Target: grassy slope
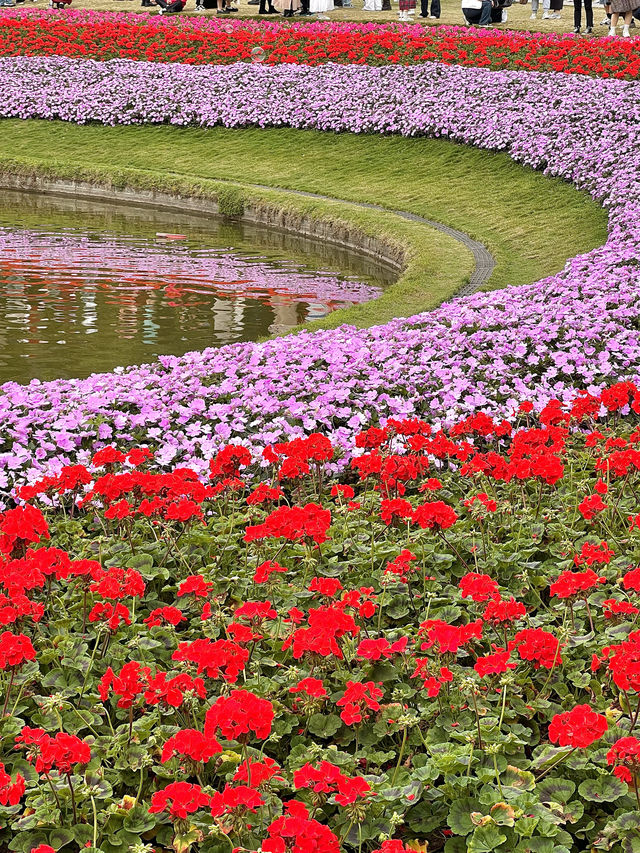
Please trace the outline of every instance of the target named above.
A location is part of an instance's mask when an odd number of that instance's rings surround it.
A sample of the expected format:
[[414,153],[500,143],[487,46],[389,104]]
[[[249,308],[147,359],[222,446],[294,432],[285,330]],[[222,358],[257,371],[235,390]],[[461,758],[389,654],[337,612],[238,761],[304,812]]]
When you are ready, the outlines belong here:
[[[120,173],[120,181],[216,195],[215,179],[315,192],[345,200],[369,202],[416,213],[459,229],[486,244],[498,262],[489,286],[527,283],[560,270],[567,258],[602,243],[606,233],[606,213],[591,200],[563,182],[550,179],[513,163],[506,155],[483,152],[439,140],[326,134],[286,129],[185,129],[169,127],[80,127],[63,123],[4,121],[0,125],[0,156],[29,166],[72,175],[79,165],[101,176]],[[471,256],[458,244],[429,229],[389,215],[272,192],[259,191],[265,201],[320,215],[330,215],[358,225],[367,233],[378,233],[399,244],[410,245],[408,271],[381,301],[332,316],[324,326],[349,321],[363,326],[428,309],[454,292],[469,276]]]

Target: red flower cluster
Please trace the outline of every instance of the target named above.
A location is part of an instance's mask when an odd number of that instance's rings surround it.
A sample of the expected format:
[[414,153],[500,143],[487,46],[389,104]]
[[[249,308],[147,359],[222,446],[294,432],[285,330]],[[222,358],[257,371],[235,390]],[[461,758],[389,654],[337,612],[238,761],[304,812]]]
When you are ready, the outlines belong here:
[[337,705],[343,709],[340,716],[346,725],[358,724],[368,717],[367,710],[378,711],[381,707],[378,701],[384,694],[383,690],[376,686],[373,681],[361,682],[347,681],[345,692],[342,697],[338,700]]
[[163,790],[154,792],[151,798],[150,813],[160,813],[166,811],[172,818],[186,819],[189,815],[210,804],[211,797],[203,792],[200,786],[183,781],[170,783]]
[[609,728],[606,717],[593,711],[589,705],[583,704],[577,706],[570,711],[557,714],[553,717],[549,727],[549,738],[553,743],[557,743],[561,746],[570,746],[576,748],[585,748],[601,738]]
[[331,513],[315,503],[309,503],[302,507],[292,507],[282,506],[272,512],[262,524],[247,526],[244,541],[249,542],[271,538],[284,538],[290,541],[298,541],[302,540],[319,544],[327,541],[327,532],[331,523]]
[[497,582],[488,575],[474,572],[469,572],[460,580],[459,585],[463,598],[471,597],[474,602],[484,602],[499,596],[499,588]]
[[626,736],[617,740],[607,754],[607,761],[609,765],[614,765],[615,768],[613,772],[616,777],[629,784],[631,784],[640,773],[640,740],[632,736]]
[[48,774],[53,768],[62,774],[70,774],[76,764],[87,764],[91,759],[91,752],[89,744],[74,735],[61,732],[52,737],[40,728],[32,728],[25,726],[15,740],[17,749],[22,745],[27,751],[27,759],[31,764],[35,764],[35,770],[39,773]]
[[231,640],[220,639],[215,641],[204,638],[200,638],[193,641],[180,643],[177,650],[173,652],[172,660],[179,661],[186,661],[196,665],[198,675],[204,672],[210,678],[221,678],[230,683],[235,683],[240,672],[244,669],[249,657],[249,652]]
[[285,806],[285,815],[277,819],[269,826],[268,837],[262,844],[261,848],[264,853],[288,853],[288,851],[298,851],[306,853],[340,853],[340,845],[337,837],[328,827],[309,817],[308,808],[302,803],[291,799]]
[[514,647],[517,647],[518,653],[523,660],[531,661],[536,669],[541,668],[552,669],[564,662],[561,656],[562,643],[553,635],[543,629],[535,628],[530,628],[517,632],[514,639]]
[[222,747],[214,737],[208,737],[197,730],[191,729],[185,729],[179,731],[165,742],[162,752],[161,759],[163,763],[169,760],[175,755],[187,757],[196,762],[206,763],[213,755],[222,751]]
[[6,772],[4,764],[0,762],[0,805],[5,806],[13,806],[18,804],[26,789],[26,785],[24,777],[17,772],[15,781],[12,781],[11,775]]
[[550,585],[550,595],[563,599],[586,598],[587,594],[594,590],[600,584],[606,583],[606,578],[602,576],[598,576],[591,568],[580,572],[563,571],[555,582]]
[[274,717],[274,711],[271,702],[245,690],[232,690],[228,697],[220,697],[207,712],[205,720],[204,732],[206,737],[215,737],[218,732],[227,740],[248,740],[252,732],[259,739],[263,740],[269,737]]
[[176,708],[181,706],[188,692],[202,699],[206,698],[206,693],[203,680],[199,678],[193,678],[185,673],[167,679],[167,672],[159,671],[153,676],[149,667],[145,667],[133,660],[122,667],[118,675],[109,667],[98,684],[98,691],[102,702],[106,701],[110,693],[118,697],[117,706],[124,709],[131,708],[144,693],[144,701],[152,706],[161,703],[167,706]]
[[365,797],[371,793],[371,786],[363,777],[350,777],[342,773],[339,767],[327,761],[322,761],[315,767],[308,763],[304,765],[298,770],[294,772],[293,779],[295,788],[308,788],[317,794],[335,794],[335,801],[340,805],[344,806],[352,804],[359,798]]

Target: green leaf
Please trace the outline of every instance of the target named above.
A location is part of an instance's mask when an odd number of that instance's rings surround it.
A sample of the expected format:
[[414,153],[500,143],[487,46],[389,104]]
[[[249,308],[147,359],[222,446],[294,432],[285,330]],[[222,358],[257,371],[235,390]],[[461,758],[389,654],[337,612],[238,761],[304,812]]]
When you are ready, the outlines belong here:
[[8,849],[17,853],[29,853],[32,849],[48,843],[47,834],[40,830],[39,831],[19,833],[15,834],[8,845]]
[[310,732],[318,737],[325,738],[330,738],[336,733],[343,723],[338,716],[333,714],[325,715],[317,713],[310,717],[308,724],[308,728]]
[[560,762],[561,757],[566,757],[573,751],[571,747],[545,747],[542,751],[535,755],[534,759],[531,765],[533,771],[545,769],[556,762]]
[[501,775],[502,788],[504,795],[507,799],[518,796],[527,791],[532,791],[535,787],[535,778],[532,772],[522,770],[512,765],[508,765],[506,770]]
[[[93,826],[85,824],[78,824],[73,827],[73,833],[75,841],[84,848],[84,845],[85,845],[93,840]],[[88,850],[92,848],[87,848]],[[83,848],[83,853],[85,852]]]
[[474,829],[474,825],[471,819],[471,813],[481,811],[481,805],[476,799],[463,797],[457,799],[452,803],[447,820],[448,825],[456,835],[467,835]]
[[507,836],[503,834],[494,824],[488,824],[483,826],[477,826],[474,831],[473,835],[468,839],[467,847],[468,853],[491,853],[501,846],[507,840]]
[[536,785],[535,790],[541,802],[546,803],[550,802],[567,803],[575,791],[576,787],[575,783],[566,779],[546,778]]
[[52,831],[49,836],[49,845],[55,849],[56,851],[69,844],[75,840],[74,833],[69,830],[60,828]]
[[467,847],[466,843],[464,839],[460,837],[454,837],[447,840],[444,849],[444,853],[467,853]]
[[579,794],[585,799],[594,802],[613,802],[628,792],[628,785],[615,777],[603,775],[595,779],[586,780],[581,783],[578,789]]
[[157,821],[153,814],[149,814],[147,809],[141,805],[137,805],[129,811],[128,811],[123,821],[123,826],[127,831],[142,835],[153,827]]

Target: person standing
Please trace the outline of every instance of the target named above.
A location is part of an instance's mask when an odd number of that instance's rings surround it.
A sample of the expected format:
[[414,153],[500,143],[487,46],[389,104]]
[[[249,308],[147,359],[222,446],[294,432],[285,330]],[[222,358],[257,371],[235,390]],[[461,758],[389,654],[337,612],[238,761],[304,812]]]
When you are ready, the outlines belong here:
[[491,27],[492,4],[491,0],[462,0],[461,6],[463,14],[468,25],[476,25],[483,28]]
[[282,13],[284,17],[292,17],[296,11],[298,11],[301,7],[300,0],[274,0],[274,5],[277,10]]
[[630,37],[630,27],[637,2],[637,0],[611,0],[611,24],[609,32],[609,36],[615,36],[617,24],[622,13],[624,22],[622,36],[626,38]]
[[563,6],[564,0],[550,0],[547,7],[547,0],[544,0],[544,5],[545,11],[543,15],[543,19],[560,19]]
[[309,5],[309,11],[312,15],[316,15],[322,19],[326,19],[325,13],[334,9],[334,5],[333,0],[310,0]]
[[[592,34],[594,25],[593,18],[592,0],[584,0],[584,4],[586,20],[586,25],[585,34]],[[581,29],[582,0],[574,0],[574,33],[579,34]]]
[[423,18],[439,19],[441,14],[441,5],[440,0],[431,0],[431,14],[429,14],[429,0],[421,0],[421,10],[420,17]]
[[410,21],[410,15],[415,13],[416,5],[416,0],[399,0],[399,21]]

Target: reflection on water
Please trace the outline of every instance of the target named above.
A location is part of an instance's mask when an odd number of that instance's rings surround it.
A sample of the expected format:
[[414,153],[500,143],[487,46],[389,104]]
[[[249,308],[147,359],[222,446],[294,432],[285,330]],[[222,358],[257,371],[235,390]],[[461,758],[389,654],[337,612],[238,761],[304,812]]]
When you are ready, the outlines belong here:
[[6,192],[0,204],[0,312],[5,321],[0,328],[0,382],[79,376],[151,360],[161,354],[179,354],[285,331],[304,321],[322,317],[334,310],[375,298],[392,277],[388,271],[344,251],[273,230],[233,224],[191,216],[111,205]]

